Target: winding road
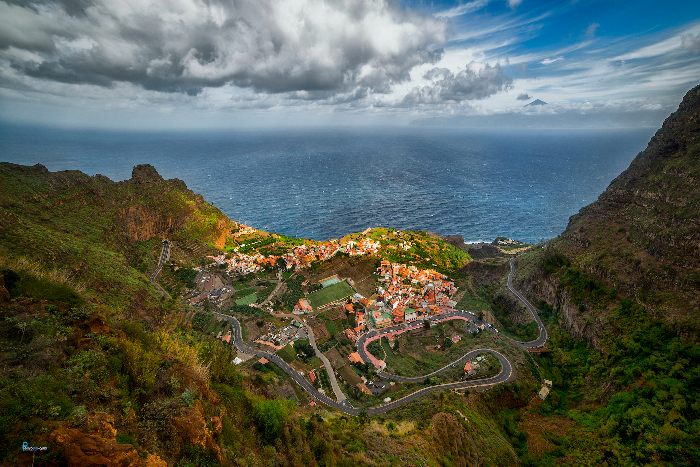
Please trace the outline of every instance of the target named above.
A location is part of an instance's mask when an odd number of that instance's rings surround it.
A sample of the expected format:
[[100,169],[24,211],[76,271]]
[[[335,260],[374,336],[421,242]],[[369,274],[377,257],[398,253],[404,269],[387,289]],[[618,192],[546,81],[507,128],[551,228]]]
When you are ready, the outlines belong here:
[[510,292],[514,294],[516,298],[521,301],[533,318],[538,323],[540,334],[538,338],[532,341],[523,343],[523,342],[517,343],[524,349],[543,346],[546,342],[548,338],[548,333],[536,310],[532,304],[513,287],[512,280],[517,268],[515,264],[516,257],[510,260],[510,272],[508,277],[507,286]]
[[[458,360],[428,375],[420,377],[404,377],[380,371],[376,372],[381,376],[398,382],[419,383],[430,377],[450,369],[455,365],[463,363],[481,354],[487,353],[495,356],[501,365],[501,371],[495,376],[477,380],[461,381],[437,385],[427,386],[404,397],[381,405],[366,409],[368,416],[382,414],[413,401],[432,391],[447,389],[476,389],[483,390],[508,381],[513,373],[512,365],[504,355],[494,349],[477,349],[469,352]],[[329,374],[334,391],[338,400],[334,400],[318,391],[305,377],[275,354],[248,347],[242,339],[241,325],[236,318],[218,313],[214,314],[230,322],[233,328],[233,343],[241,352],[263,357],[276,364],[309,394],[316,400],[350,415],[357,416],[363,409],[352,406],[338,386],[327,358],[315,348],[315,340],[312,345],[323,362]],[[527,308],[540,327],[540,337],[534,341],[525,343],[515,342],[522,348],[539,347],[547,341],[547,332],[534,307],[519,293],[512,286],[512,280],[516,267],[513,258],[510,263],[511,269],[508,279],[508,288]],[[376,330],[365,334],[358,341],[358,351],[365,362],[371,361],[366,351],[366,341],[380,334]],[[454,310],[440,317],[445,318],[463,316],[474,322],[479,321],[472,313]],[[403,324],[382,330],[381,335],[412,326],[409,324]],[[308,327],[310,344],[313,340],[313,333]]]
[[150,277],[150,282],[154,284],[164,296],[170,298],[170,296],[155,280],[157,276],[160,272],[165,262],[169,259],[171,246],[171,242],[167,240],[163,240],[161,255],[157,267]]

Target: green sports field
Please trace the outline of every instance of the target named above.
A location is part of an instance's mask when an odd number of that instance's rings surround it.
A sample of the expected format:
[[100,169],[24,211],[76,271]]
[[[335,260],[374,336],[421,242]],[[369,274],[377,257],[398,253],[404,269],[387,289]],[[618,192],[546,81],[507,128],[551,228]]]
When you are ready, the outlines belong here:
[[342,281],[317,291],[313,292],[306,297],[313,308],[317,309],[332,302],[354,295],[356,292],[346,281]]
[[243,297],[237,300],[234,302],[238,305],[249,305],[256,302],[257,300],[257,296],[255,292],[251,294]]

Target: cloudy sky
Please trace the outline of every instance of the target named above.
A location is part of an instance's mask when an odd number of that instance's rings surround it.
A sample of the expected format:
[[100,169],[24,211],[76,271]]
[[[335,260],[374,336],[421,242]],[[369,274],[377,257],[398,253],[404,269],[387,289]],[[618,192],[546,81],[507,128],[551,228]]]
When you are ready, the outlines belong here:
[[[462,2],[363,0],[0,0],[0,121],[58,125],[153,128],[208,128],[274,125],[403,124],[413,121],[460,121],[503,122],[535,117],[547,120],[605,127],[613,122],[622,126],[658,125],[691,87],[700,83],[700,3],[696,0],[659,1],[655,0],[478,0]],[[525,107],[538,99],[548,104]]]

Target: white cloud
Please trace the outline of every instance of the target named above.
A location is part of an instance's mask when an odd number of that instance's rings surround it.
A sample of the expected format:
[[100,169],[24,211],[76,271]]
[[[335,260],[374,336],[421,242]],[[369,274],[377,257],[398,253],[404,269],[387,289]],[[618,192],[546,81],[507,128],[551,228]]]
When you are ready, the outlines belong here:
[[548,58],[540,62],[543,65],[548,65],[552,63],[554,63],[558,61],[563,61],[565,57],[561,56],[557,56],[559,57],[552,58]]
[[696,54],[700,52],[700,34],[695,35],[688,33],[681,35],[681,44],[684,49]]
[[486,6],[491,0],[474,0],[474,1],[462,4],[452,8],[436,13],[435,16],[439,18],[452,18],[474,12],[479,10]]
[[[675,34],[671,37],[643,47],[628,53],[616,56],[613,60],[619,60],[623,61],[637,59],[642,59],[656,57],[684,50],[682,49],[693,51],[693,46],[696,40],[700,39],[700,24],[687,29],[679,34]],[[695,37],[694,33],[699,35]]]

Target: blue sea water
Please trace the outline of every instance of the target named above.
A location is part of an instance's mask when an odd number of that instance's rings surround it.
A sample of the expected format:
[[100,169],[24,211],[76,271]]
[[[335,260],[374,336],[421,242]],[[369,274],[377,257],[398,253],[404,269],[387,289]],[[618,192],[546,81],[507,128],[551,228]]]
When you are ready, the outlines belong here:
[[232,132],[110,132],[0,126],[0,161],[27,165],[42,164],[52,171],[79,170],[91,175],[100,173],[116,181],[130,178],[133,166],[148,162],[165,178],[178,178],[233,219],[258,228],[292,236],[326,240],[375,226],[431,231],[443,235],[462,235],[467,242],[492,241],[497,235],[533,242],[558,236],[565,228],[571,215],[593,201],[647,144],[655,129],[615,130],[483,130],[416,128],[329,129]]

